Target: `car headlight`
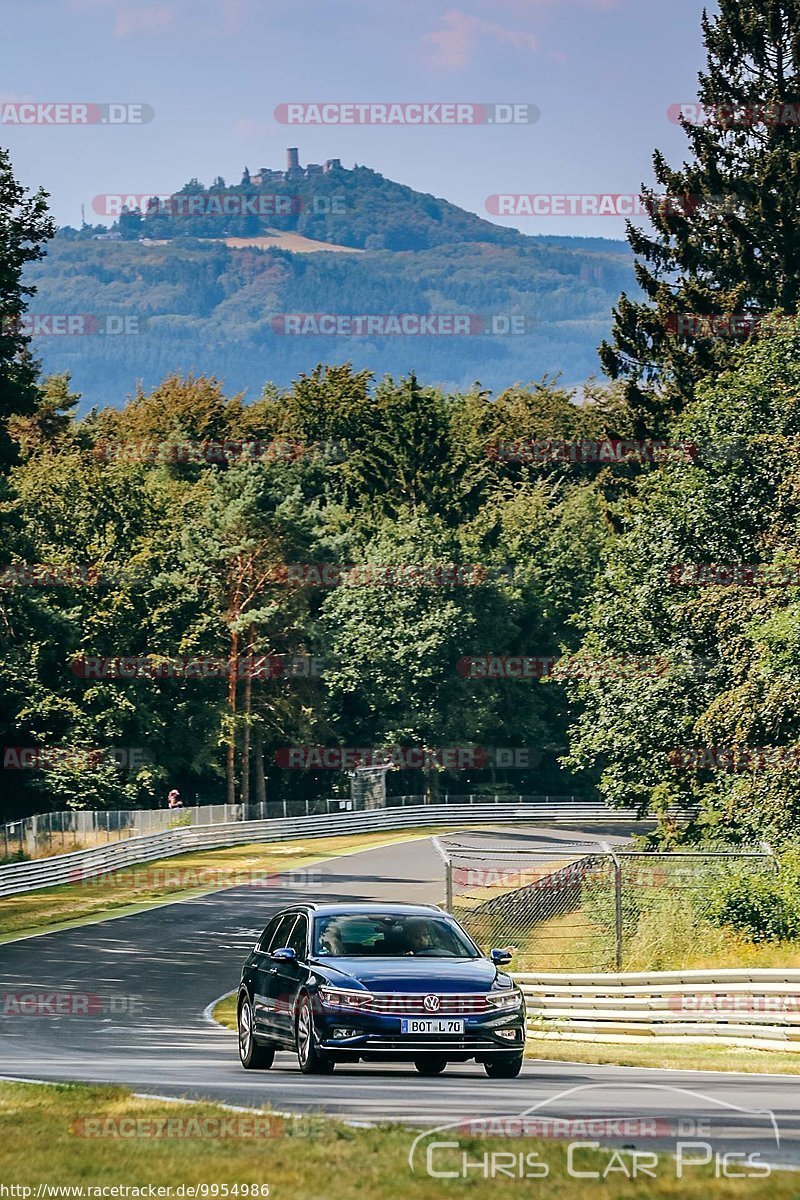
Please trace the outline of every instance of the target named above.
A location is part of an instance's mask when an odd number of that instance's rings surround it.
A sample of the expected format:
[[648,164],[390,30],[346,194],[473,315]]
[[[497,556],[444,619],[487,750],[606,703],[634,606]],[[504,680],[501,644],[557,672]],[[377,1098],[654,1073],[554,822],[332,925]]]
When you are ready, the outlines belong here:
[[368,1007],[372,999],[371,992],[353,992],[337,988],[324,986],[319,989],[319,996],[324,1007],[355,1009]]
[[503,1011],[518,1009],[522,1003],[522,995],[517,989],[512,990],[498,991],[488,993],[486,998],[488,1003],[498,1010]]

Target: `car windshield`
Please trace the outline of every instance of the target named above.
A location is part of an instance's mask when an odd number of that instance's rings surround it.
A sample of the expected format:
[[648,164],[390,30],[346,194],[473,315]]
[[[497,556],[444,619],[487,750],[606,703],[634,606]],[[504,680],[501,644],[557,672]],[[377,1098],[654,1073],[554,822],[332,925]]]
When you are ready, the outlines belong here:
[[363,914],[341,914],[317,917],[314,924],[314,955],[319,956],[342,957],[366,956],[385,957],[427,957],[472,958],[478,957],[477,951],[455,924],[443,917],[400,914]]

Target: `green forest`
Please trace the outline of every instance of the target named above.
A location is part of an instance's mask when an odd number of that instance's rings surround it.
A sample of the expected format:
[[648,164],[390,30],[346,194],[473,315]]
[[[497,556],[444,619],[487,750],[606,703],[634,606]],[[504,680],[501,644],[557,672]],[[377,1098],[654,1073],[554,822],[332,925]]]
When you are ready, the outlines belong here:
[[[635,288],[630,253],[625,243],[590,239],[534,239],[515,234],[517,244],[493,244],[484,232],[511,233],[475,219],[482,240],[459,242],[453,227],[449,241],[425,250],[372,249],[356,254],[328,252],[294,253],[282,249],[234,248],[209,238],[177,237],[163,245],[139,241],[110,242],[56,237],[43,260],[28,266],[26,282],[37,289],[30,311],[46,314],[77,313],[134,317],[136,331],[127,336],[38,337],[35,348],[49,374],[70,371],[84,398],[84,410],[94,405],[122,405],[139,382],[150,389],[173,371],[215,374],[233,392],[245,390],[255,400],[268,380],[283,387],[316,362],[351,361],[356,369],[401,376],[412,370],[431,383],[460,390],[478,381],[498,391],[508,384],[558,373],[573,386],[600,370],[596,346],[611,331],[610,308],[621,290]],[[475,329],[476,336],[281,335],[272,319],[282,313],[342,314],[463,313],[490,320],[493,315],[525,317],[524,332],[502,336]]]
[[[676,170],[655,153],[655,178],[668,193],[749,197],[738,209],[653,207],[651,232],[629,231],[637,285],[627,284],[624,257],[499,235],[495,246],[446,238],[425,243],[426,286],[462,305],[519,311],[538,271],[572,280],[546,296],[551,313],[592,326],[608,288],[619,292],[600,354],[608,379],[576,391],[549,377],[522,384],[499,357],[505,384],[440,385],[434,365],[416,356],[400,370],[376,346],[376,369],[304,346],[291,383],[273,382],[251,401],[207,368],[188,371],[172,331],[199,321],[224,338],[222,312],[241,316],[239,357],[250,344],[244,316],[276,304],[318,311],[378,310],[388,287],[402,312],[419,287],[420,250],[376,248],[360,259],[234,252],[177,238],[168,247],[55,239],[44,193],[27,193],[5,153],[0,159],[0,300],[5,318],[38,309],[43,290],[65,304],[82,288],[87,312],[97,278],[108,311],[116,288],[152,318],[161,378],[141,384],[125,405],[113,387],[88,411],[73,375],[42,371],[19,324],[0,326],[0,723],[5,811],[157,804],[171,786],[200,801],[347,794],[347,771],[291,767],[292,747],[408,747],[430,752],[427,766],[392,771],[388,789],[399,794],[594,795],[658,818],[658,839],[788,840],[800,820],[800,552],[800,370],[797,127],[719,124],[685,127],[691,160]],[[700,78],[700,101],[784,99],[800,89],[800,47],[789,26],[723,0],[718,17],[703,19],[709,66]],[[714,318],[753,315],[745,337],[719,336]],[[7,748],[64,751],[30,770]],[[478,750],[471,766],[454,770],[446,748]],[[709,317],[702,331],[675,326],[676,311]],[[139,748],[144,761],[120,762],[112,747]],[[184,665],[213,660],[228,665],[215,676]],[[463,377],[474,364],[459,350]],[[262,356],[262,379],[277,376]]]

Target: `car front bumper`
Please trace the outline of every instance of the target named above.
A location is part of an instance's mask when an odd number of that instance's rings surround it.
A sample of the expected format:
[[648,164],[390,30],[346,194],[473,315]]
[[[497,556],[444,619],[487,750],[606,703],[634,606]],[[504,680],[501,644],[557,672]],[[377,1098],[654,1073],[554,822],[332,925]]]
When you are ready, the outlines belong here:
[[350,1057],[386,1056],[395,1059],[413,1058],[430,1053],[459,1059],[522,1051],[525,1043],[525,1016],[523,1008],[507,1012],[493,1012],[465,1016],[463,1034],[403,1034],[401,1030],[402,1014],[383,1014],[338,1008],[317,1008],[315,1023],[320,1048]]

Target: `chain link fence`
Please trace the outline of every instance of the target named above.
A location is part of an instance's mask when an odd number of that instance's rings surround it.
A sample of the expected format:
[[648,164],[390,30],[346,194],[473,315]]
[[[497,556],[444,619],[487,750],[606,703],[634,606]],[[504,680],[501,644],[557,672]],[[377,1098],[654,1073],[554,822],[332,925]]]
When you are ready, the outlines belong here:
[[197,827],[273,818],[311,816],[353,810],[352,800],[337,798],[273,803],[231,804],[210,804],[189,807],[133,810],[68,810],[39,814],[0,826],[0,859],[37,858],[108,844],[136,836],[147,836],[185,827]]
[[629,844],[611,846],[606,842],[565,842],[548,849],[505,849],[459,846],[436,839],[446,872],[446,907],[461,922],[482,949],[507,946],[515,947],[515,971],[560,970],[570,971],[659,970],[696,955],[724,950],[726,934],[709,919],[708,902],[735,869],[755,874],[774,873],[779,865],[769,848],[682,852],[639,852]]
[[[350,796],[240,804],[209,804],[171,809],[109,810],[98,811],[80,810],[58,811],[36,815],[0,826],[0,861],[36,858],[103,845],[135,836],[158,834],[176,828],[213,825],[232,822],[314,816],[364,810],[377,807],[413,807],[425,802],[425,798],[418,795],[385,796],[385,778],[379,785]],[[438,798],[437,804],[507,803],[511,801],[522,804],[569,805],[580,803],[579,798],[570,796],[507,796],[453,795]]]

